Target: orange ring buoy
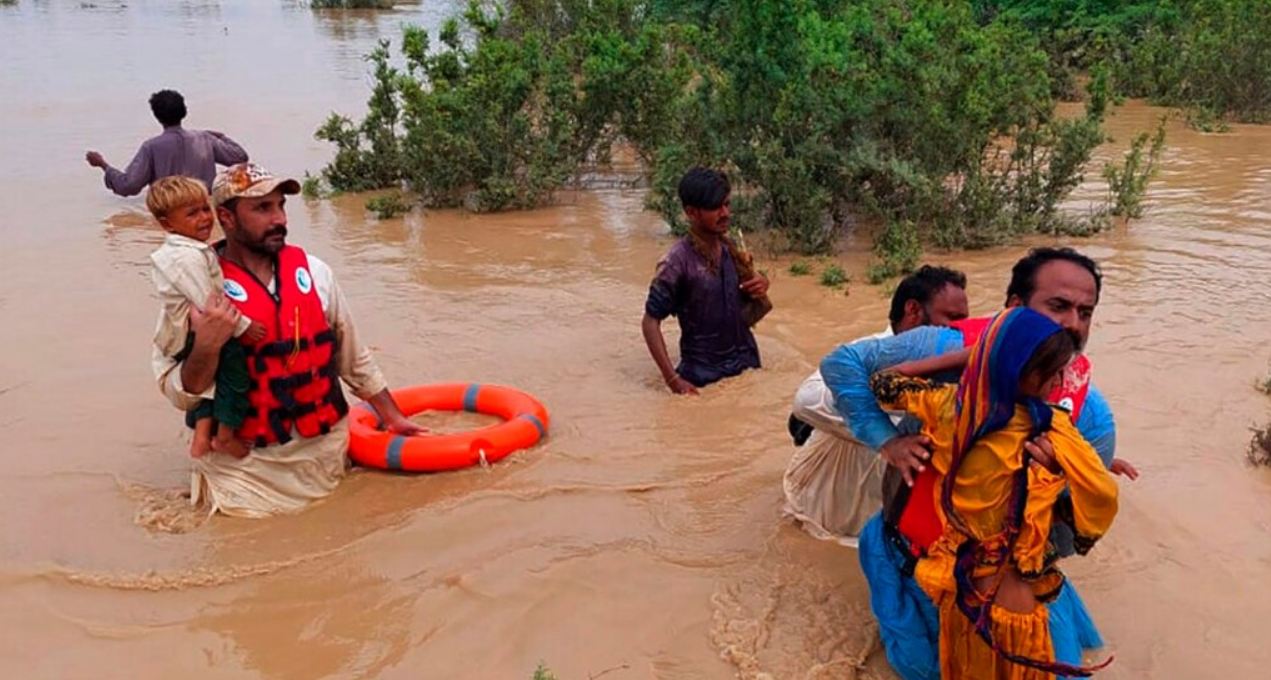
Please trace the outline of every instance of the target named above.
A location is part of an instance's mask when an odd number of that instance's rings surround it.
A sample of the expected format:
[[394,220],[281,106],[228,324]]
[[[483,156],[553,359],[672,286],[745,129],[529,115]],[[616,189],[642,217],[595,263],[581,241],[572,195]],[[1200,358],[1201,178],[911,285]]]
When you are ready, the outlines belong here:
[[349,454],[353,460],[365,466],[391,470],[424,471],[445,471],[498,461],[514,451],[534,445],[546,435],[549,424],[548,410],[537,400],[524,392],[506,387],[473,383],[452,383],[409,387],[393,391],[392,396],[404,414],[408,416],[431,410],[475,412],[502,417],[505,422],[469,432],[436,435],[404,436],[382,431],[378,414],[366,403],[352,407],[349,414],[350,443]]

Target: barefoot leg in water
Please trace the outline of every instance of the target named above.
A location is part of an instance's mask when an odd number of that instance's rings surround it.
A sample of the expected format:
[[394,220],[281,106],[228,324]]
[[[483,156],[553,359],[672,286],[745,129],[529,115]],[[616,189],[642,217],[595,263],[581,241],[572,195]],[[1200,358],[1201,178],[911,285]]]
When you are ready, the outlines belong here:
[[196,420],[193,439],[191,443],[190,454],[191,458],[201,458],[212,450],[212,436],[213,420],[210,416]]

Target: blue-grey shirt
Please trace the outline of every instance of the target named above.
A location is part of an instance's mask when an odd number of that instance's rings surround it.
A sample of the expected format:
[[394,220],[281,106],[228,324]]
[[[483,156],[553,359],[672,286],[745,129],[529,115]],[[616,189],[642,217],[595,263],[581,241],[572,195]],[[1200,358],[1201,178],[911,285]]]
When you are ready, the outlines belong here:
[[144,142],[126,169],[122,170],[109,166],[105,169],[104,180],[106,188],[121,196],[131,196],[139,193],[152,182],[168,176],[187,176],[201,180],[210,189],[216,173],[216,164],[229,165],[248,161],[248,154],[240,145],[221,133],[203,130],[187,130],[179,126],[166,127],[162,133]]

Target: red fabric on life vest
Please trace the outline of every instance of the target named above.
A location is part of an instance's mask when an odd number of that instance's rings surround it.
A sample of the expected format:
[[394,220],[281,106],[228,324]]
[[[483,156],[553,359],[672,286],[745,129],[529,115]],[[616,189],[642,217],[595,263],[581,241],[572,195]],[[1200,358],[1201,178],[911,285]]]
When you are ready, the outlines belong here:
[[220,261],[226,282],[226,297],[246,316],[266,328],[263,340],[253,342],[244,337],[240,339],[248,353],[248,370],[253,383],[248,393],[251,409],[236,435],[262,446],[290,441],[292,429],[307,438],[326,434],[348,411],[338,379],[334,336],[329,327],[303,249],[286,245],[278,254],[275,270],[275,295],[249,272],[222,257]]

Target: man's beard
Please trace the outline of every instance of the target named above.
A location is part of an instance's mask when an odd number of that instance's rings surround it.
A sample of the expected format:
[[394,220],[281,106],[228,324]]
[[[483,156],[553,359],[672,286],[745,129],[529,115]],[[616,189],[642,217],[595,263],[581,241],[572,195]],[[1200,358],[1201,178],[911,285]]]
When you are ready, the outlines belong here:
[[[275,226],[262,235],[259,241],[246,244],[249,249],[259,254],[268,255],[274,255],[278,253],[281,247],[285,246],[285,239],[288,229],[284,226]],[[270,238],[279,235],[283,237],[283,242],[276,247],[268,244]]]

